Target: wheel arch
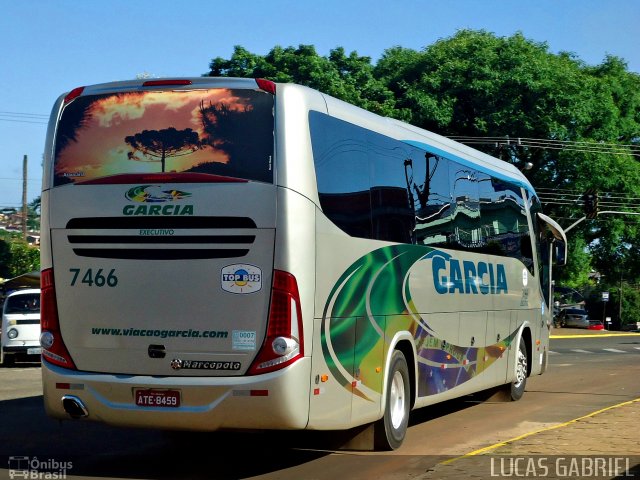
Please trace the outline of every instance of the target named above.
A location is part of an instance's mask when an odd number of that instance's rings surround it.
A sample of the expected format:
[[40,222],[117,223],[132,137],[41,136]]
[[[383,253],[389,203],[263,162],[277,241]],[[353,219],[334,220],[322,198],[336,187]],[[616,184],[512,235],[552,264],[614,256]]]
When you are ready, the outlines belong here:
[[388,383],[389,367],[394,351],[398,350],[402,352],[405,358],[408,367],[410,388],[410,408],[413,409],[416,400],[417,388],[417,362],[416,360],[417,356],[414,338],[410,332],[406,331],[396,333],[390,342],[388,350],[385,357],[383,384],[381,407],[380,411],[383,416],[386,406],[386,391],[388,387]]
[[516,348],[514,348],[513,357],[514,358],[513,367],[511,370],[512,378],[515,378],[515,373],[516,363],[515,358],[517,358],[518,349],[521,339],[524,341],[527,354],[527,377],[531,376],[532,366],[533,345],[532,343],[533,339],[530,326],[528,322],[524,322],[516,336],[515,340],[513,344]]

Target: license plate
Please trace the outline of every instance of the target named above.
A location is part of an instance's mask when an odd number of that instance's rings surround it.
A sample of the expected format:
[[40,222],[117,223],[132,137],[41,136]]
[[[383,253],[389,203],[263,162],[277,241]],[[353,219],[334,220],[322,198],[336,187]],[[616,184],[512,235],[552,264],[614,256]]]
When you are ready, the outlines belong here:
[[40,355],[41,353],[41,348],[28,348],[27,350],[27,354],[30,355]]
[[158,390],[142,389],[135,391],[135,401],[137,406],[150,407],[180,407],[180,391],[176,390]]

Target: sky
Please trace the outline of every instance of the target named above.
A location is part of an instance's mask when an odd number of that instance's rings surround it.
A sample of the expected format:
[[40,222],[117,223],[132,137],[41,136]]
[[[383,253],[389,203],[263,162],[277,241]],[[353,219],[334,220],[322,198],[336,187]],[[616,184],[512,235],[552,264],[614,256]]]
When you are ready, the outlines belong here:
[[75,87],[118,80],[133,79],[137,76],[174,77],[200,76],[208,71],[210,62],[214,57],[230,58],[236,44],[255,54],[264,55],[276,46],[313,45],[319,54],[325,56],[334,48],[343,47],[346,52],[370,57],[374,64],[388,48],[399,46],[419,51],[439,40],[451,37],[462,29],[485,30],[503,38],[521,32],[528,40],[547,43],[550,53],[571,52],[588,65],[599,65],[608,54],[623,58],[631,72],[640,73],[640,0],[386,0],[258,1],[168,0],[0,0],[0,33],[3,47],[0,56],[0,77],[3,81],[0,98],[0,207],[19,207],[22,200],[23,156],[28,156],[27,201],[40,195],[43,156],[48,117],[57,98]]

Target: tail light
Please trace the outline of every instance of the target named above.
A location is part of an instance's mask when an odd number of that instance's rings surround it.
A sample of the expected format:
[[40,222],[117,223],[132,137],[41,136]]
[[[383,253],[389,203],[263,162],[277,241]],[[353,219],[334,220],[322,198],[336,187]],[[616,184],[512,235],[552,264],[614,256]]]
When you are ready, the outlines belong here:
[[186,79],[161,79],[157,80],[149,80],[144,82],[142,86],[172,86],[191,85],[193,81]]
[[247,373],[253,375],[265,373],[281,369],[295,362],[304,355],[303,342],[302,317],[297,282],[294,276],[284,271],[274,270],[271,300],[266,337],[256,358]]
[[68,104],[76,98],[81,95],[85,87],[78,87],[76,88],[75,88],[66,95],[63,101],[64,105]]
[[270,93],[274,95],[276,94],[276,84],[272,81],[260,78],[255,80],[259,88],[264,91]]
[[53,269],[46,269],[41,272],[41,332],[40,341],[42,348],[42,356],[49,362],[58,366],[75,370],[76,367],[64,343],[61,335],[58,316],[54,282]]

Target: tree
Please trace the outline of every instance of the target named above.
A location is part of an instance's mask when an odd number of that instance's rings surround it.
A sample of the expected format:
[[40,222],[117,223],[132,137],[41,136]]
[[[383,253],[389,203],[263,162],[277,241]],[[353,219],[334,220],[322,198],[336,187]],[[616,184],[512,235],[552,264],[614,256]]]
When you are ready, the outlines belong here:
[[5,278],[12,278],[19,275],[40,269],[40,250],[36,247],[32,247],[22,240],[18,239],[0,239],[0,277]]
[[[210,104],[206,106],[201,102],[200,109],[200,117],[204,131],[201,144],[225,152],[229,160],[227,165],[217,162],[197,166],[189,171],[199,171],[202,167],[215,168],[224,175],[226,170],[233,166],[233,175],[239,175],[243,178],[252,178],[263,169],[257,166],[265,152],[272,152],[273,138],[271,127],[264,135],[266,125],[273,125],[273,116],[271,109],[255,108],[252,105],[237,109],[223,103]],[[272,176],[271,172],[266,171],[269,165],[264,158],[262,164],[265,172]]]
[[[379,114],[400,119],[443,135],[475,137],[479,140],[472,146],[521,168],[530,162],[534,167],[525,173],[535,188],[552,187],[557,191],[573,191],[581,193],[590,188],[632,199],[640,198],[640,166],[629,145],[640,145],[640,75],[628,71],[624,60],[608,55],[600,65],[588,66],[571,52],[551,53],[546,43],[528,40],[520,32],[508,37],[499,37],[486,31],[461,30],[451,37],[442,39],[420,51],[399,47],[387,49],[376,65],[354,52],[347,56],[342,48],[333,49],[328,57],[319,57],[313,46],[275,47],[263,58],[237,46],[230,60],[212,59],[208,76],[264,77],[276,81],[301,83]],[[570,252],[568,274],[560,273],[562,280],[576,286],[587,283],[590,267],[598,269],[606,278],[620,278],[615,269],[630,269],[636,283],[640,280],[639,218],[635,217],[599,216],[574,228],[569,234]],[[543,203],[544,211],[566,226],[582,214],[581,205]],[[517,138],[543,140],[540,145],[528,146],[518,143]],[[549,148],[544,141],[568,142],[569,148]],[[603,145],[619,145],[614,155],[597,146]],[[506,139],[502,141],[480,141],[489,137]]]
[[10,242],[4,238],[0,238],[0,278],[11,278],[11,251]]
[[236,46],[230,59],[215,58],[211,61],[208,76],[222,76],[252,78],[264,78],[278,82],[292,82],[311,87],[379,114],[391,116],[397,113],[393,93],[379,80],[374,77],[370,57],[360,57],[355,51],[347,55],[342,47],[331,50],[328,57],[319,56],[312,45],[300,45],[296,48],[275,46],[266,56],[254,55],[242,47]]
[[[131,136],[125,137],[125,142],[131,146],[133,151],[128,153],[128,159],[136,161],[154,162],[161,161],[161,171],[165,173],[165,163],[167,157],[176,157],[186,155],[192,153],[200,148],[200,144],[198,133],[189,128],[180,131],[170,126],[170,128],[159,130],[144,130]],[[144,156],[137,155],[138,152]]]
[[34,215],[40,216],[41,208],[41,197],[39,196],[35,198],[28,204],[29,209],[33,212]]
[[[601,66],[589,67],[570,53],[551,54],[547,44],[529,41],[519,33],[507,38],[501,38],[484,31],[463,30],[450,38],[441,40],[419,52],[398,47],[387,50],[374,69],[374,74],[394,92],[398,106],[411,113],[409,121],[418,126],[449,136],[542,139],[579,142],[585,147],[560,150],[519,146],[517,142],[495,141],[472,145],[521,168],[530,161],[534,168],[526,173],[534,186],[582,192],[590,188],[632,198],[640,198],[640,170],[630,151],[625,155],[598,153],[600,143],[612,144],[638,143],[640,137],[640,76],[627,72],[625,63],[614,57],[607,57]],[[638,224],[636,217],[619,218],[602,216],[595,221],[586,222],[570,232],[570,276],[565,276],[559,268],[558,274],[571,284],[586,282],[590,263],[608,278],[613,266],[626,263],[640,264],[631,258],[635,253],[630,246],[637,242]],[[544,204],[545,212],[558,219],[574,219],[582,214],[579,205]]]
[[27,221],[28,229],[38,231],[40,230],[40,222],[41,202],[41,198],[42,197],[38,196],[31,201],[28,205],[28,214]]

